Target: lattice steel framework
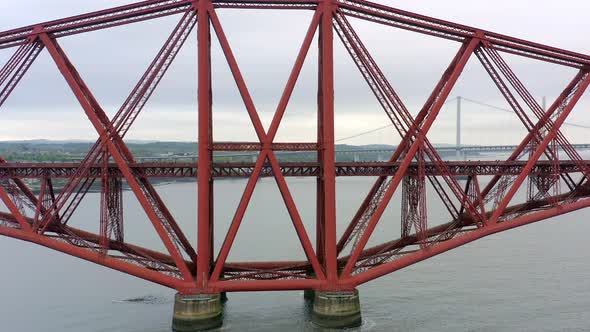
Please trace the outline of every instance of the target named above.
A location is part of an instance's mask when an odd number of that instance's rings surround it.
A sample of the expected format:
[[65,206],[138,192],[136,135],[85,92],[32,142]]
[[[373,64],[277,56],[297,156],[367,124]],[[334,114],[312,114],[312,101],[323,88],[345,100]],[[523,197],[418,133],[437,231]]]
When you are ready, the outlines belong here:
[[[83,160],[75,164],[16,164],[0,159],[0,198],[9,211],[0,213],[0,234],[44,246],[187,293],[232,291],[304,289],[345,290],[483,237],[590,206],[590,163],[582,159],[560,128],[590,84],[590,56],[412,13],[361,0],[151,0],[7,31],[0,33],[0,48],[16,50],[0,71],[0,107],[6,100],[43,49],[48,52],[100,137]],[[427,135],[470,58],[477,58],[526,130],[527,134],[505,162],[445,162],[430,142]],[[249,10],[280,9],[313,11],[313,16],[268,130],[264,128],[217,13],[226,8]],[[173,15],[180,17],[174,29],[120,109],[112,118],[108,117],[58,42],[61,37]],[[198,163],[138,163],[123,140],[181,49],[196,28],[198,50]],[[334,146],[334,44],[339,38],[402,140],[386,163],[336,163]],[[420,111],[413,117],[351,24],[350,17],[445,39],[458,44],[458,51]],[[306,257],[305,261],[226,262],[259,178],[274,177]],[[211,34],[216,34],[259,141],[257,142],[212,142]],[[318,141],[293,143],[274,141],[315,34],[318,38]],[[503,58],[505,53],[574,68],[579,71],[551,106],[544,111]],[[187,238],[149,180],[158,177],[196,177],[198,185],[198,230],[196,248]],[[213,201],[214,177],[243,177],[249,179],[219,252],[213,250]],[[122,187],[128,185],[161,239],[167,252],[160,252],[125,242]],[[378,178],[339,239],[336,228],[336,176],[374,176]],[[317,214],[315,243],[310,239],[285,178],[291,175],[317,178]],[[93,184],[101,187],[100,232],[95,234],[71,227],[68,222]],[[400,237],[369,248],[368,242],[395,192],[399,190],[402,196]],[[429,227],[426,187],[428,183],[449,213],[448,223]],[[213,163],[213,151],[258,151],[255,163]],[[277,161],[276,151],[317,151],[317,162],[286,163]],[[526,180],[527,196],[524,203],[516,203],[515,196]],[[25,182],[26,177],[40,180],[40,192],[33,192]],[[65,186],[57,191],[53,179],[67,179]],[[490,181],[479,183],[483,175],[492,176]],[[457,176],[468,177],[463,186]]]

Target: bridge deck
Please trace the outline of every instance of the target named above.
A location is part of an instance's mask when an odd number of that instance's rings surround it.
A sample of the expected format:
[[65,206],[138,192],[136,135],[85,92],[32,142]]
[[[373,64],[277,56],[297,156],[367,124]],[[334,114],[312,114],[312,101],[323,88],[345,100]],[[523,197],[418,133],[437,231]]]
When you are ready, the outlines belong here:
[[[5,163],[0,165],[0,178],[40,178],[44,177],[57,178],[68,178],[74,175],[79,166],[79,163]],[[521,173],[527,161],[450,161],[445,163],[452,175],[461,176],[476,174],[481,175],[517,175]],[[140,176],[152,178],[188,178],[197,177],[197,163],[164,162],[150,163],[131,164],[132,169]],[[379,162],[337,162],[336,167],[336,176],[393,176],[399,168],[399,163]],[[217,163],[213,165],[212,176],[218,178],[226,178],[247,177],[251,175],[254,169],[254,163]],[[317,162],[284,162],[279,164],[284,176],[296,177],[319,176],[320,166]],[[539,161],[530,174],[546,174],[552,172],[552,163],[548,161]],[[560,161],[560,173],[571,173],[580,172],[579,166],[575,162],[569,161]],[[441,175],[440,170],[434,163],[426,162],[425,169],[427,175]],[[101,167],[97,165],[90,169],[89,177],[99,177],[101,173]],[[272,170],[270,165],[264,165],[261,176],[272,176]],[[109,172],[113,175],[121,175],[115,164],[109,166]],[[416,164],[412,164],[408,170],[409,174],[414,174],[417,170]],[[590,166],[590,160],[584,160],[584,164]]]

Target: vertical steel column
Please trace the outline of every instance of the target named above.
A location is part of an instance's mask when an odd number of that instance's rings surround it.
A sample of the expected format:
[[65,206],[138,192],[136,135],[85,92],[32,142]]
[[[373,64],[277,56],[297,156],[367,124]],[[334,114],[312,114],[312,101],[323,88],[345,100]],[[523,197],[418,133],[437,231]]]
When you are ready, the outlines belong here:
[[[318,261],[324,266],[325,250],[324,239],[325,233],[324,212],[324,190],[323,192],[324,184],[323,175],[321,171],[316,178],[316,252],[318,257]],[[318,107],[318,134],[317,139],[318,147],[323,147],[323,142],[320,127],[322,123],[321,112],[319,112],[320,107]],[[317,160],[319,165],[323,165],[324,159],[324,154],[321,148],[317,152]],[[320,104],[321,94],[318,94],[318,104]],[[320,88],[319,92],[321,92]]]
[[209,1],[201,0],[197,4],[198,17],[197,21],[198,55],[198,167],[198,215],[197,268],[197,288],[206,290],[209,277],[212,252],[211,254],[212,220],[212,189],[212,178],[210,174],[212,155],[210,148],[212,140],[212,118],[211,75],[210,42]]
[[323,99],[322,76],[323,67],[322,64],[322,36],[323,10],[319,9],[317,10],[322,13],[319,24],[320,24],[318,35],[318,80],[317,111],[317,142],[318,146],[317,155],[317,161],[320,166],[320,171],[316,179],[316,252],[320,263],[325,267],[325,244],[324,242],[325,230],[324,182],[323,169],[324,162],[323,113]]
[[319,33],[319,64],[318,111],[318,140],[320,144],[320,160],[322,171],[321,188],[317,191],[321,196],[318,208],[324,209],[317,212],[322,214],[323,248],[323,260],[329,287],[336,287],[336,282],[338,278],[336,242],[336,213],[335,190],[335,158],[334,125],[334,88],[333,55],[333,10],[331,0],[325,0],[320,5],[322,12]]
[[109,176],[109,194],[107,204],[109,215],[109,235],[115,240],[119,242],[124,242],[124,224],[123,205],[122,178],[115,176]]
[[462,97],[458,95],[457,100],[457,104],[456,125],[456,150],[457,158],[460,159],[462,153],[461,152],[461,107]]
[[[109,183],[109,172],[108,163],[109,157],[107,145],[103,144],[102,155],[101,180],[101,190],[100,213],[100,237],[99,242],[101,250],[101,254],[106,255],[109,242],[109,212],[108,201],[110,192]],[[105,136],[102,141],[106,140]]]

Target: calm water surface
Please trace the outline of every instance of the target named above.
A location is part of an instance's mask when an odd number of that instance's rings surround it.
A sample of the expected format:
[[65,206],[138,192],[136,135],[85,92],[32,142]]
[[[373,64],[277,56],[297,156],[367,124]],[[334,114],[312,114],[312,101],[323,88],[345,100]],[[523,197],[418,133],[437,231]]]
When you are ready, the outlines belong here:
[[[366,284],[360,287],[364,325],[352,331],[590,331],[590,251],[587,235],[590,231],[590,210],[574,213],[486,238]],[[0,238],[0,259],[2,266],[0,276],[0,331],[28,332],[49,331],[128,331],[155,332],[170,331],[173,291],[66,255],[12,239]],[[229,260],[297,259],[303,256],[275,185],[269,178],[259,182]],[[223,331],[320,331],[311,325],[302,291],[265,293],[233,293],[229,295]],[[157,187],[161,194],[193,242],[196,230],[195,205],[195,183],[180,183]],[[216,181],[216,233],[224,235],[245,183],[243,180]],[[371,179],[338,179],[339,233],[371,184]],[[153,229],[136,204],[127,198],[125,215],[127,240],[160,249]],[[314,238],[314,193],[315,179],[293,179],[289,183],[311,237]],[[72,226],[98,231],[98,196],[91,193],[79,210]],[[391,204],[372,244],[399,235],[399,204]],[[441,206],[428,207],[431,225],[446,220]],[[123,300],[148,296],[151,300],[146,303],[130,303]],[[217,236],[217,249],[222,238]]]

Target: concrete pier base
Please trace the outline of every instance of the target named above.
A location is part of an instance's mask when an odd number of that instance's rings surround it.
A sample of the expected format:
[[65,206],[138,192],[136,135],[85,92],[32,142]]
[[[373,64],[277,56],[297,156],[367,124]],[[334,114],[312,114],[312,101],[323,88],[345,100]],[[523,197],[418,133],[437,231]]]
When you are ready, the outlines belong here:
[[183,294],[177,293],[175,298],[172,327],[173,331],[178,332],[191,332],[202,331],[220,327],[223,321],[223,316],[222,299],[220,294]]
[[312,313],[312,322],[319,326],[327,328],[343,328],[360,326],[362,323],[360,303],[358,292],[356,289],[352,291],[326,292],[316,291],[315,294]]
[[[315,294],[315,290],[311,289],[308,289],[304,290],[304,300],[313,302],[314,300]],[[310,277],[315,278],[316,276],[314,272],[309,272],[306,274]]]

